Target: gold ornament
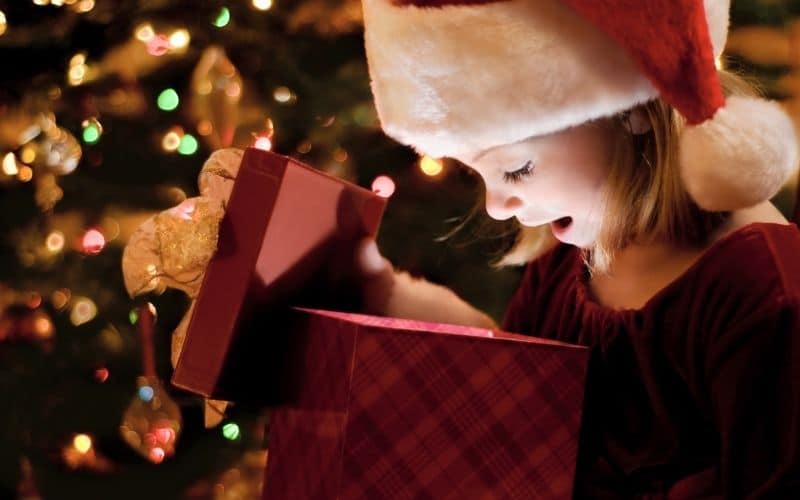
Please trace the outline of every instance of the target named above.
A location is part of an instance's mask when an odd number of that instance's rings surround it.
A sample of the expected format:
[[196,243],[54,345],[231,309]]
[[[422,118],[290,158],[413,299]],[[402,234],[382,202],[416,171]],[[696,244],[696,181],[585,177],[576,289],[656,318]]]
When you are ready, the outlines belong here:
[[63,195],[63,190],[58,186],[55,175],[51,172],[45,172],[37,175],[35,179],[35,184],[36,188],[35,195],[36,203],[42,211],[49,211],[53,209],[56,203],[62,199]]
[[76,169],[82,156],[82,150],[80,144],[74,136],[66,130],[57,126],[54,116],[50,114],[41,117],[38,128],[41,131],[29,144],[35,147],[35,157],[33,165],[37,167],[41,167],[56,175],[67,175]]
[[191,83],[191,104],[190,109],[195,121],[199,123],[205,121],[211,124],[211,132],[202,136],[210,148],[215,150],[229,147],[233,144],[234,136],[239,119],[239,103],[243,90],[243,82],[237,69],[227,57],[222,47],[212,45],[205,49],[193,72]]
[[166,458],[174,455],[176,443],[182,429],[182,418],[178,407],[164,389],[156,374],[153,344],[154,327],[156,312],[151,303],[143,303],[138,305],[136,323],[142,346],[142,362],[143,376],[137,377],[137,393],[124,414],[120,429],[121,436],[132,448],[153,463],[160,463]]
[[142,376],[137,379],[137,392],[124,414],[120,430],[121,435],[124,441],[145,458],[154,463],[161,463],[164,459],[173,455],[175,451],[175,445],[180,434],[182,425],[182,419],[178,407],[164,389],[158,378]]

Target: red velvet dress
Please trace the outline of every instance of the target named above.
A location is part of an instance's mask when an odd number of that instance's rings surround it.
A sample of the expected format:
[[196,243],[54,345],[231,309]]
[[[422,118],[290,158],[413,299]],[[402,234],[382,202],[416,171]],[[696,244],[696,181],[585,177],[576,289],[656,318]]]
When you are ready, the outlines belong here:
[[503,329],[592,347],[575,490],[577,498],[765,498],[800,499],[800,231],[795,224],[756,223],[743,227],[717,241],[685,272],[650,299],[641,309],[613,310],[594,302],[587,285],[587,273],[577,248],[562,244],[528,265],[504,319]]

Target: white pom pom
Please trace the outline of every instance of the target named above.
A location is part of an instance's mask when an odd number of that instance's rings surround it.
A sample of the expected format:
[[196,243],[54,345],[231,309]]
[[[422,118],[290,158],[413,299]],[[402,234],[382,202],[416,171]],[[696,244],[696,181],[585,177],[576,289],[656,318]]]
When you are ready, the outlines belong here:
[[725,107],[719,109],[713,118],[699,125],[686,127],[681,136],[679,161],[684,185],[691,196],[701,208],[711,211],[730,211],[751,206],[769,199],[776,194],[798,164],[798,147],[794,123],[777,103],[753,97],[733,96],[727,98]]

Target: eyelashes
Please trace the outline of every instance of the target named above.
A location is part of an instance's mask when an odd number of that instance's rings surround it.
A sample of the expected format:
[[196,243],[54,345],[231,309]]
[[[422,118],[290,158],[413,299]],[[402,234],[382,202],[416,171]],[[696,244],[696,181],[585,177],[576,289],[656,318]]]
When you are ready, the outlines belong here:
[[503,175],[504,181],[510,183],[515,183],[520,182],[523,178],[531,175],[534,168],[534,164],[529,160],[520,168],[514,171],[510,172],[504,172]]

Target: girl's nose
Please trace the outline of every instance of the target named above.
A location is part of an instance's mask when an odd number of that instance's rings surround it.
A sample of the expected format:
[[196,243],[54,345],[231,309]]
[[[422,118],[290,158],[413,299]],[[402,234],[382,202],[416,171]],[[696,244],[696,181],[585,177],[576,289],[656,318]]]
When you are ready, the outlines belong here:
[[516,213],[523,204],[520,198],[516,196],[507,196],[487,190],[486,197],[486,210],[488,215],[492,218],[498,220],[505,220],[517,214]]

